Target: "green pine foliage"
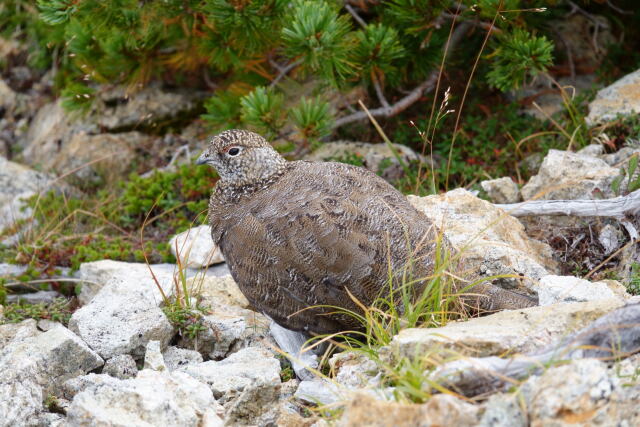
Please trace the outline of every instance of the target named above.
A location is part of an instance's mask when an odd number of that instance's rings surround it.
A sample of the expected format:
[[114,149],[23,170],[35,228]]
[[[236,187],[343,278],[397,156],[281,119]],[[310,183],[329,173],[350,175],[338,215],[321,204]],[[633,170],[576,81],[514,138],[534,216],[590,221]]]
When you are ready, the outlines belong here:
[[[72,110],[87,110],[95,97],[98,84],[124,84],[133,92],[153,80],[174,84],[185,81],[205,87],[205,80],[215,81],[219,88],[205,104],[207,112],[203,117],[216,129],[247,125],[276,137],[290,125],[307,139],[317,139],[332,134],[327,123],[334,123],[333,112],[319,104],[312,109],[310,103],[325,103],[327,98],[315,96],[331,88],[340,92],[362,85],[373,94],[375,85],[379,85],[390,100],[402,88],[410,88],[418,84],[439,65],[450,30],[452,4],[443,0],[388,0],[359,9],[361,19],[357,20],[346,10],[343,2],[332,0],[137,0],[37,0],[39,27],[49,27],[49,33],[31,39],[41,50],[58,49],[58,89],[65,98],[65,108]],[[483,57],[491,65],[485,77],[492,86],[504,91],[517,87],[527,78],[545,70],[552,62],[553,43],[527,25],[525,9],[533,3],[522,0],[482,0],[477,2],[463,2],[458,20],[495,21],[500,37],[492,36],[494,53]],[[292,105],[283,98],[281,82],[286,78],[303,82],[312,75],[317,89],[305,102]],[[27,0],[8,0],[20,14],[5,6],[0,7],[0,22],[33,19],[33,3],[29,16]],[[471,32],[466,36],[478,42],[486,34],[484,30]],[[312,116],[318,120],[317,124],[308,123]]]
[[527,77],[532,77],[546,70],[553,63],[553,45],[545,36],[535,36],[523,29],[516,29],[512,32],[501,34],[494,54],[496,58],[491,69],[487,75],[487,79],[491,85],[503,91],[517,88],[524,82]]

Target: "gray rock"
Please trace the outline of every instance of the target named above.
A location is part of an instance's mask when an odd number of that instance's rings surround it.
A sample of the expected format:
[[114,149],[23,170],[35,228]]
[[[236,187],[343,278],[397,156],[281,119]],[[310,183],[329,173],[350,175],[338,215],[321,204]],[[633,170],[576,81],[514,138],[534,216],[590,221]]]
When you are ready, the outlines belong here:
[[[75,332],[93,349],[106,359],[122,354],[131,354],[135,357],[143,357],[145,350],[145,346],[149,340],[160,340],[162,347],[166,346],[173,335],[173,327],[159,306],[162,300],[160,293],[154,284],[114,278],[109,284],[102,288],[90,303],[79,309],[73,314],[69,323],[69,328]],[[170,295],[170,285],[165,290]]]
[[153,127],[154,123],[161,122],[167,122],[189,113],[198,107],[199,100],[205,94],[185,91],[177,92],[164,91],[155,85],[150,85],[130,96],[126,88],[120,87],[101,93],[100,98],[96,106],[94,119],[98,127],[112,131],[118,131],[134,129],[142,127]]
[[604,146],[601,144],[591,144],[577,151],[576,154],[594,157],[599,157],[604,154],[605,150],[604,151]]
[[609,165],[616,168],[623,167],[627,168],[627,162],[633,155],[640,154],[640,147],[635,145],[633,146],[627,146],[623,147],[615,153],[607,154],[602,155],[601,158]]
[[428,427],[452,426],[459,427],[471,427],[477,425],[479,417],[479,410],[478,406],[468,403],[461,399],[448,394],[438,394],[431,396],[427,402],[423,404],[400,403],[378,399],[367,394],[361,393],[356,395],[346,403],[344,412],[340,420],[335,424],[339,427],[365,426],[370,427],[384,427],[388,426],[409,427],[413,426]]
[[9,111],[13,110],[16,104],[17,95],[4,81],[0,79],[0,110]]
[[621,246],[620,242],[623,237],[618,229],[610,224],[606,224],[600,231],[598,235],[598,240],[604,249],[604,254],[608,255],[614,252]]
[[54,328],[63,326],[61,323],[47,319],[41,319],[37,321],[37,326],[40,331],[46,332]]
[[345,351],[336,354],[330,359],[329,363],[335,375],[334,380],[341,385],[350,389],[375,388],[382,386],[382,374],[379,366],[365,355],[358,353]]
[[36,171],[17,163],[10,161],[3,157],[0,157],[0,231],[7,227],[14,225],[18,220],[29,218],[32,214],[31,209],[27,208],[24,200],[40,192],[51,188],[53,181],[53,177]]
[[[79,393],[90,388],[98,388],[104,384],[110,384],[113,378],[109,375],[105,374],[97,374],[91,373],[87,375],[80,376],[70,379],[63,383],[62,388],[62,396],[66,399],[72,400]],[[120,379],[126,379],[125,377]]]
[[525,232],[524,227],[518,220],[490,203],[480,199],[463,189],[457,189],[444,194],[424,197],[408,196],[410,203],[438,225],[455,248],[463,250],[462,256],[465,264],[465,273],[474,278],[499,275],[509,275],[521,277],[507,277],[493,280],[495,284],[507,288],[516,289],[523,293],[533,294],[536,281],[542,277],[556,271],[557,267],[552,257],[552,251],[548,245],[530,238]]
[[167,367],[165,364],[163,356],[161,350],[161,345],[159,341],[152,340],[148,342],[146,346],[146,350],[144,358],[144,369],[149,369],[161,372],[167,371]]
[[4,349],[11,343],[15,343],[23,341],[28,338],[37,336],[41,334],[37,327],[37,322],[33,319],[27,319],[19,323],[14,323],[0,324],[0,349]]
[[24,265],[11,264],[5,263],[0,263],[0,278],[7,278],[13,276],[18,276],[22,274],[26,271],[28,266]]
[[589,105],[589,113],[585,120],[589,126],[605,123],[616,119],[617,115],[627,116],[640,113],[640,99],[637,94],[640,89],[640,70],[636,70],[620,79],[597,93],[596,97]]
[[603,198],[614,196],[611,186],[612,181],[619,175],[619,170],[611,167],[603,160],[593,157],[565,151],[555,150],[550,150],[539,170],[521,190],[524,200],[529,200],[534,198],[547,200],[558,199],[564,199],[569,200]]
[[[580,420],[581,425],[615,425],[622,420],[612,416],[611,405],[617,386],[617,381],[608,375],[607,368],[603,362],[593,359],[584,359],[574,361],[568,365],[549,368],[543,375],[530,377],[522,386],[521,391],[531,425],[551,425],[564,426],[575,425],[575,420]],[[630,419],[628,425],[636,425]]]
[[307,380],[301,381],[294,395],[295,398],[303,402],[321,406],[328,405],[345,400],[345,391],[340,389],[334,384],[328,381],[318,379],[313,380]]
[[225,407],[227,422],[247,425],[266,411],[278,400],[280,391],[280,363],[269,352],[258,348],[250,347],[241,350],[221,361],[210,361],[183,367],[174,372],[183,372],[208,385],[216,399]]
[[11,427],[24,425],[25,420],[34,419],[43,409],[43,402],[45,395],[40,385],[37,380],[40,377],[41,373],[35,364],[24,365],[19,369],[8,369],[0,364],[0,427]]
[[179,372],[169,375],[149,370],[142,370],[135,379],[120,380],[104,375],[103,382],[86,388],[75,396],[68,410],[68,426],[75,426],[152,426],[175,427],[192,426],[222,426],[223,424],[216,411],[215,401],[210,390],[203,384],[186,375]]
[[195,365],[203,362],[203,357],[198,351],[172,346],[168,346],[163,355],[164,361],[169,371],[173,371],[187,365]]
[[519,189],[516,183],[509,177],[505,177],[501,178],[482,181],[480,184],[493,203],[504,204],[517,203],[520,199]]
[[484,409],[478,427],[527,427],[527,417],[522,411],[517,395],[509,394],[497,393],[490,396],[486,403],[483,405]]
[[545,306],[561,302],[577,302],[603,300],[614,299],[618,299],[622,302],[631,296],[626,293],[626,288],[621,284],[615,281],[609,281],[591,282],[587,280],[571,276],[562,276],[548,275],[540,279],[538,290],[539,304]]
[[213,242],[211,236],[211,228],[207,224],[190,229],[172,237],[169,243],[171,252],[176,258],[181,260],[182,264],[191,268],[199,268],[224,262],[224,258],[219,248]]
[[32,368],[37,373],[33,379],[48,393],[54,392],[60,388],[63,382],[69,379],[86,373],[103,365],[103,360],[78,337],[63,326],[58,326],[47,331],[22,340],[14,340],[0,350],[0,375],[14,371],[18,372]]
[[66,418],[60,414],[47,412],[48,413],[41,413],[37,420],[35,424],[39,427],[62,427],[66,425]]
[[149,145],[152,138],[138,132],[126,132],[122,133],[90,135],[82,131],[73,134],[61,147],[54,157],[42,164],[48,169],[52,169],[62,173],[75,171],[72,176],[78,179],[84,184],[100,184],[105,182],[109,185],[125,177],[131,171],[131,164],[135,157],[135,151],[137,147]]
[[102,371],[103,374],[106,374],[119,379],[126,379],[135,377],[138,373],[138,369],[135,361],[131,355],[123,354],[114,357],[106,361]]
[[15,303],[20,302],[30,304],[37,304],[42,303],[47,304],[53,302],[57,298],[62,297],[62,294],[56,291],[38,291],[33,293],[21,294],[12,294],[7,296],[7,303]]
[[470,319],[463,322],[452,322],[441,328],[414,328],[404,329],[394,337],[390,346],[393,354],[402,357],[412,358],[429,351],[443,356],[460,355],[476,357],[495,356],[512,353],[532,353],[545,347],[592,322],[599,317],[623,305],[623,300],[613,299],[574,303],[563,303],[540,307],[504,311],[483,317]]
[[[341,141],[324,143],[316,150],[304,158],[305,160],[316,161],[335,161],[353,156],[358,156],[362,161],[364,167],[376,173],[381,173],[382,177],[388,180],[393,180],[399,178],[404,174],[403,170],[394,153],[386,143],[381,143],[375,144],[363,142]],[[419,161],[422,157],[405,145],[397,144],[393,144],[394,149],[400,158],[406,163],[413,161]]]
[[260,343],[268,336],[268,319],[264,316],[253,311],[233,305],[224,305],[214,302],[215,299],[203,298],[202,302],[208,309],[208,314],[204,315],[202,319],[205,329],[199,333],[195,340],[185,336],[178,341],[178,345],[184,348],[193,349],[201,353],[205,359],[219,360],[243,348],[251,346],[264,346]]

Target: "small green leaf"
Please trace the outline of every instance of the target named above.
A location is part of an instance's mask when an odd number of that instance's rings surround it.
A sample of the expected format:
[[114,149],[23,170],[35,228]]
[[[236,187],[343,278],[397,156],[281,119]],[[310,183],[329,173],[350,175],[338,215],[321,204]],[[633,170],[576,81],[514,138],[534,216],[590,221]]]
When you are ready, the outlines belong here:
[[637,168],[639,159],[638,155],[633,155],[629,160],[628,175],[630,180],[631,179],[632,179]]
[[614,178],[614,179],[611,184],[611,187],[615,194],[619,195],[620,193],[620,187],[624,174],[622,174]]

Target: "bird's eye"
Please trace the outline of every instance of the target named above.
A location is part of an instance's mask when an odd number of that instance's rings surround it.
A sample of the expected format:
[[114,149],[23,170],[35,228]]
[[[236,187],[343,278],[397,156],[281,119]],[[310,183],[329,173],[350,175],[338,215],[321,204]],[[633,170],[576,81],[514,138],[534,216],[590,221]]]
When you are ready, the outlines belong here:
[[239,147],[232,147],[226,152],[231,156],[235,156],[239,154],[241,150]]

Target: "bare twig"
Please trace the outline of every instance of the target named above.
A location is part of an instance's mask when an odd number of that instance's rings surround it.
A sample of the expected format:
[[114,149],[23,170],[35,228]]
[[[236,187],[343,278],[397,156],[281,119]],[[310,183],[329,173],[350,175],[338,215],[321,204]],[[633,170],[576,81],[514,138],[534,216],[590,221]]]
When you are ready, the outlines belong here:
[[384,108],[389,108],[390,106],[385,96],[381,86],[378,79],[374,77],[373,84],[377,96],[379,101],[383,107]]
[[270,84],[270,87],[274,87],[276,85],[293,69],[298,66],[302,63],[302,59],[298,59],[294,61],[283,67],[278,64],[274,61],[270,61],[271,65],[278,69],[279,73]]
[[535,200],[512,204],[496,204],[495,206],[506,210],[510,215],[515,216],[558,215],[564,215],[588,217],[609,217],[622,219],[629,215],[635,215],[640,212],[640,190],[636,190],[630,194],[609,199],[597,200]]
[[[439,68],[431,72],[425,81],[424,81],[416,87],[407,95],[395,103],[386,107],[383,106],[378,108],[369,110],[372,117],[391,117],[403,111],[420,99],[424,92],[433,90],[437,81],[440,72]],[[445,52],[449,51],[460,42],[471,25],[467,22],[463,22],[454,31],[449,41],[444,48]],[[334,122],[334,128],[338,128],[347,124],[367,119],[367,112],[363,111],[358,112],[338,119]]]
[[611,1],[612,0],[606,0],[606,4],[612,9],[616,12],[625,15],[631,15],[635,12],[631,11],[624,10],[614,5]]
[[362,19],[354,8],[349,4],[345,4],[345,8],[352,16],[356,22],[363,27],[363,28],[367,26],[367,23]]

